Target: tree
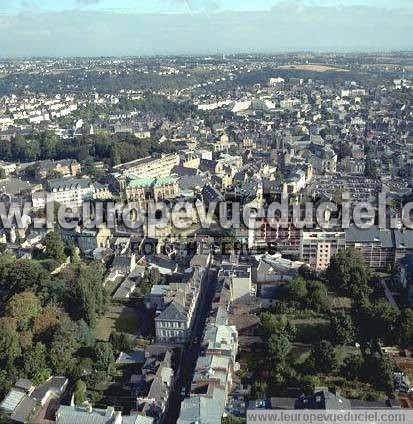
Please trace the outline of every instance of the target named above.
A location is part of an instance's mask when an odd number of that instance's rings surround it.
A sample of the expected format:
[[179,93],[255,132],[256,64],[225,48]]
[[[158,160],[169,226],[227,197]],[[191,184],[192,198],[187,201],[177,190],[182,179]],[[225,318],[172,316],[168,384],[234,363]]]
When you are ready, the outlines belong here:
[[7,273],[6,283],[9,288],[15,292],[20,292],[30,290],[37,292],[50,282],[50,275],[38,262],[27,259],[21,259],[12,263]]
[[269,312],[264,312],[261,316],[261,323],[265,335],[268,339],[272,335],[278,336],[284,333],[288,338],[291,342],[295,337],[296,333],[296,329],[293,323],[284,315],[276,315]]
[[114,352],[118,353],[123,352],[128,352],[132,351],[135,346],[135,340],[133,336],[129,334],[123,333],[112,332],[110,336],[109,340],[112,345]]
[[341,367],[341,374],[345,377],[351,380],[354,379],[360,378],[362,368],[364,363],[362,355],[357,354],[351,354],[345,358]]
[[366,380],[375,385],[378,390],[382,390],[389,394],[393,391],[393,376],[394,368],[393,364],[389,360],[389,359],[376,353],[374,354],[366,355],[363,367],[362,374]]
[[331,304],[326,286],[320,281],[311,281],[308,285],[308,292],[307,303],[309,307],[313,310],[317,312],[327,312],[331,309]]
[[374,302],[370,302],[365,300],[354,304],[352,312],[353,321],[355,322],[360,342],[366,345],[372,342],[376,344],[381,341],[387,344],[395,344],[399,339],[396,328],[399,321],[399,315],[397,310],[385,299],[381,299]]
[[253,399],[265,399],[267,396],[268,384],[264,381],[255,381],[252,386],[251,395]]
[[16,261],[15,257],[9,254],[4,254],[0,255],[0,281],[7,281],[9,273],[12,268],[12,267]]
[[273,334],[268,341],[268,350],[270,355],[271,361],[275,364],[277,369],[281,370],[285,368],[286,360],[291,348],[291,343],[287,336],[284,334],[277,335]]
[[67,269],[65,274],[67,282],[72,288],[74,296],[75,302],[71,302],[67,305],[75,319],[83,319],[92,329],[96,324],[97,318],[104,313],[106,306],[106,295],[102,284],[103,276],[103,268],[99,265],[86,265],[82,263],[73,265]]
[[61,238],[60,234],[56,232],[52,231],[47,234],[45,238],[46,254],[49,258],[53,259],[60,263],[60,264],[64,262],[66,258],[65,251],[65,245]]
[[99,369],[103,370],[107,370],[110,364],[114,362],[114,358],[113,349],[111,344],[107,342],[97,342],[95,346],[95,352],[96,364]]
[[53,367],[53,371],[57,374],[62,375],[71,370],[75,362],[75,354],[79,347],[78,334],[78,326],[70,318],[63,314],[60,318],[59,323],[54,334],[50,349],[50,361]]
[[84,347],[92,347],[95,345],[95,341],[96,341],[92,331],[85,321],[81,319],[78,323],[78,335],[79,343]]
[[23,293],[18,293],[11,297],[6,306],[6,315],[12,318],[15,318],[17,323],[20,330],[28,329],[32,322],[41,312],[41,306],[40,301],[33,292],[21,292]]
[[402,348],[409,348],[413,346],[413,311],[409,308],[405,308],[402,312],[400,317],[399,332],[399,343]]
[[22,358],[22,362],[24,375],[32,381],[36,385],[41,383],[51,376],[51,370],[47,366],[48,361],[48,357],[46,347],[44,344],[39,342],[35,344],[33,348],[25,352]]
[[289,283],[287,287],[288,295],[289,300],[294,301],[301,303],[305,301],[306,301],[308,293],[307,287],[307,283],[305,279],[301,277],[296,277]]
[[76,381],[74,389],[74,402],[76,406],[80,406],[83,405],[86,400],[87,385],[80,379]]
[[332,288],[337,289],[348,295],[354,299],[359,299],[366,298],[370,295],[371,291],[368,284],[369,280],[369,273],[367,268],[359,251],[355,249],[347,249],[341,251],[331,258],[330,264],[326,272],[326,275]]
[[330,331],[333,335],[333,339],[336,344],[344,345],[352,343],[354,340],[354,334],[355,336],[354,327],[352,321],[351,316],[347,314],[343,311],[332,313],[331,318]]
[[326,374],[332,372],[337,366],[337,361],[336,356],[333,345],[329,341],[325,340],[321,340],[319,343],[315,344],[312,350],[312,360],[314,361],[314,365],[316,369]]
[[19,336],[16,330],[17,325],[16,320],[12,319],[8,317],[3,317],[5,318],[0,318],[0,365],[2,362],[4,367],[8,367],[12,365],[17,356],[21,354],[21,349],[19,341]]
[[246,419],[242,417],[237,417],[230,415],[226,417],[222,417],[221,424],[246,424]]
[[140,287],[140,291],[142,295],[148,294],[151,290],[152,286],[158,284],[160,281],[161,277],[158,269],[156,268],[152,268],[150,269],[145,269],[145,270],[142,283]]
[[53,306],[47,306],[42,310],[41,314],[34,318],[33,325],[33,330],[34,336],[36,340],[41,341],[49,345],[51,341],[54,332],[59,323],[59,316],[62,312]]

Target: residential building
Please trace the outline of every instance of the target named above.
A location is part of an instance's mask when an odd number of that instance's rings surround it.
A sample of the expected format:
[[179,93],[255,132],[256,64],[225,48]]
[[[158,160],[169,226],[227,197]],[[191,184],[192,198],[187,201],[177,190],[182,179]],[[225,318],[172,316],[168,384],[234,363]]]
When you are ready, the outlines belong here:
[[198,267],[190,269],[183,278],[188,281],[182,283],[172,284],[167,294],[169,302],[164,298],[163,304],[167,305],[163,311],[155,318],[156,337],[159,342],[176,343],[183,343],[187,341],[192,327],[194,316],[197,310],[199,297],[202,287],[203,281],[205,277],[205,271]]
[[346,247],[346,235],[345,231],[302,230],[301,232],[300,243],[300,259],[313,268],[318,271],[326,270],[329,265],[331,257]]
[[127,176],[134,178],[159,178],[168,177],[173,167],[179,165],[180,158],[178,154],[168,154],[166,155],[162,155],[158,157],[149,157],[141,159],[137,159],[130,162],[118,165],[113,168],[115,172],[119,172]]
[[62,205],[65,205],[71,207],[81,207],[83,202],[94,200],[102,187],[97,188],[93,182],[88,178],[81,178],[77,179],[71,178],[69,179],[57,179],[48,181],[47,188],[48,193],[47,197],[47,201],[52,201]]

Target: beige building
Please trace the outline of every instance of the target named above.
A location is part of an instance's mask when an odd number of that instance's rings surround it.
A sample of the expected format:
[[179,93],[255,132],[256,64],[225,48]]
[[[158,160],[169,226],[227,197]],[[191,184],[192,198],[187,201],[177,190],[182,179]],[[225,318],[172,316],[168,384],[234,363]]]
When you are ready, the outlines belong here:
[[126,186],[125,193],[126,200],[131,201],[143,201],[146,199],[152,199],[157,200],[170,199],[176,197],[179,193],[179,187],[176,179],[169,177],[164,177],[162,178],[139,178],[131,180]]
[[345,249],[346,244],[345,231],[333,231],[311,230],[309,231],[302,231],[300,238],[300,259],[315,269],[320,271],[325,269],[329,266],[331,257],[341,250]]
[[113,168],[115,171],[134,178],[161,178],[169,176],[172,169],[179,164],[180,159],[178,154],[168,154],[157,157],[148,157],[134,160],[130,162],[118,165]]

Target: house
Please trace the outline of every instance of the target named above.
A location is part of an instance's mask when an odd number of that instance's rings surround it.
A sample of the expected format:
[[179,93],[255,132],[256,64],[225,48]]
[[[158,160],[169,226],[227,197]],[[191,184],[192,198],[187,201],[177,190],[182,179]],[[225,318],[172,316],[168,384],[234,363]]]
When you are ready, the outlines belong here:
[[401,285],[408,290],[408,302],[411,307],[413,304],[413,254],[409,254],[403,258],[400,262],[399,280]]
[[405,229],[401,230],[395,229],[381,229],[375,226],[365,229],[360,229],[354,226],[350,226],[346,231],[346,248],[354,248],[360,251],[367,266],[375,270],[384,270],[389,266],[397,265],[407,255],[413,253],[413,231]]
[[133,270],[121,284],[114,294],[113,293],[112,299],[116,301],[125,301],[129,299],[136,289],[141,283],[145,269],[140,266],[136,266]]
[[161,285],[153,285],[149,294],[145,295],[144,302],[147,309],[154,309],[158,311],[165,309],[164,301],[170,289],[170,285]]
[[[185,399],[182,403],[178,423],[219,423],[225,411],[229,394],[232,388],[232,378],[234,371],[237,371],[238,365],[235,361],[238,348],[238,333],[235,326],[227,325],[225,319],[208,323],[206,327],[204,336],[201,345],[201,352],[196,363],[195,370],[192,381],[190,397]],[[214,412],[209,410],[214,407]]]
[[0,405],[0,409],[10,416],[11,420],[16,423],[36,422],[35,413],[38,408],[43,408],[52,399],[61,398],[67,387],[68,381],[66,377],[51,377],[44,383],[36,388],[29,380],[21,379],[16,382],[14,388],[8,394]]
[[31,397],[37,401],[42,407],[52,398],[60,398],[64,393],[68,385],[68,380],[66,377],[58,376],[52,376],[44,383],[33,390]]
[[114,171],[129,176],[137,178],[143,177],[148,178],[159,178],[168,177],[172,169],[179,164],[180,159],[178,154],[167,154],[165,155],[160,155],[157,157],[148,157],[134,160],[130,162],[118,165],[113,168]]
[[48,201],[52,201],[65,206],[74,207],[81,207],[83,202],[95,199],[96,189],[90,178],[70,178],[68,179],[59,179],[49,180],[47,184],[47,189],[48,195],[47,197]]
[[172,301],[155,319],[156,333],[158,341],[184,343],[187,339],[189,335],[190,323],[184,307],[179,301]]
[[331,257],[341,250],[345,249],[346,245],[346,232],[342,231],[322,231],[317,229],[311,230],[301,231],[300,240],[300,259],[310,266],[317,270],[325,270],[329,266]]
[[230,288],[231,301],[239,300],[246,296],[255,295],[255,287],[252,283],[251,272],[251,267],[247,265],[239,265],[226,263],[222,265],[220,272],[220,277],[226,279]]
[[266,254],[259,258],[259,262],[256,273],[256,283],[271,283],[281,281],[288,281],[294,278],[299,274],[299,269],[305,264],[299,261],[293,261],[282,257],[282,255],[278,253],[274,254],[275,255]]
[[311,395],[307,396],[301,396],[296,400],[295,405],[295,409],[305,409],[328,410],[347,410],[351,409],[351,404],[349,400],[345,398],[338,395],[332,393],[325,389],[324,390],[316,391]]
[[75,423],[80,424],[87,424],[91,423],[96,424],[121,424],[128,423],[140,424],[153,423],[153,420],[144,420],[138,416],[122,417],[121,411],[117,411],[112,407],[108,407],[105,409],[92,408],[91,406],[83,407],[63,406],[62,404],[59,408],[56,414],[56,424],[71,424]]
[[220,404],[219,400],[213,398],[203,397],[192,397],[184,399],[181,405],[181,409],[179,418],[176,424],[191,424],[195,423],[210,424],[216,424],[221,422],[222,416]]
[[149,268],[158,268],[160,275],[170,275],[176,273],[178,269],[178,264],[167,256],[159,254],[157,255],[152,255],[143,257]]
[[238,349],[238,333],[235,326],[231,325],[226,325],[215,323],[208,323],[205,330],[205,335],[202,342],[202,349],[208,355],[225,356],[230,358],[235,366],[235,360]]
[[81,174],[81,167],[78,161],[73,159],[65,159],[58,161],[47,160],[45,161],[41,161],[36,164],[36,177],[42,179],[54,174],[59,174],[62,176],[70,176],[75,177]]
[[170,290],[167,291],[162,301],[162,305],[166,305],[155,319],[156,336],[158,341],[162,343],[185,343],[188,339],[193,322],[193,319],[197,309],[199,297],[205,275],[205,271],[199,267],[195,267],[188,270],[183,277],[184,282],[180,283],[174,283],[169,285]]
[[19,379],[14,386],[8,393],[4,399],[0,404],[0,410],[4,411],[7,414],[12,415],[16,410],[23,400],[27,398],[32,393],[35,388],[30,380],[23,379]]
[[167,351],[161,361],[152,357],[147,359],[142,368],[142,375],[136,379],[134,392],[136,393],[136,409],[138,413],[147,416],[153,417],[156,423],[160,421],[168,405],[169,396],[173,385],[174,373],[172,366],[172,351]]
[[92,252],[96,249],[100,248],[105,249],[109,248],[109,241],[111,234],[111,230],[106,227],[102,227],[100,228],[91,230],[85,229],[80,230],[76,238],[78,246],[83,253],[88,253]]
[[168,176],[169,177],[155,178],[143,178],[143,177],[131,179],[127,184],[125,191],[125,198],[129,201],[145,201],[145,199],[153,199],[156,201],[160,201],[164,199],[170,199],[179,196],[179,186],[176,178]]
[[111,272],[115,271],[120,275],[126,275],[130,273],[136,266],[136,258],[135,254],[130,254],[132,255],[123,255],[115,256],[112,263],[111,268]]

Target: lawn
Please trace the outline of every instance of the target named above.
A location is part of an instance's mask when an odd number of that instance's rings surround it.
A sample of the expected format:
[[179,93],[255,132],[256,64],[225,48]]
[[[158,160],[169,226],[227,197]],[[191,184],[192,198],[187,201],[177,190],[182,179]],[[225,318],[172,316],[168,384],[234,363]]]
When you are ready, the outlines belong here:
[[94,334],[97,340],[108,341],[110,335],[112,331],[123,332],[136,335],[138,330],[140,319],[137,311],[135,308],[124,306],[115,305],[110,307],[104,317],[100,319],[94,331]]
[[350,310],[351,308],[351,299],[347,297],[340,296],[334,295],[336,294],[329,293],[329,297],[331,301],[332,307],[334,309],[341,309]]
[[342,365],[346,357],[352,354],[361,354],[360,349],[352,346],[338,346],[336,349],[336,355],[339,365]]
[[292,321],[296,327],[297,331],[296,341],[302,343],[308,343],[313,344],[322,339],[328,338],[328,334],[329,320],[321,318],[311,318],[307,319],[293,319]]
[[304,363],[306,359],[308,359],[309,356],[311,351],[311,345],[300,343],[292,343],[292,347],[290,352],[288,356],[289,356],[290,361],[296,364],[300,364]]
[[136,334],[137,332],[139,321],[139,317],[137,313],[136,309],[128,307],[123,308],[121,313],[118,317],[115,323],[116,331],[121,332],[132,334]]

